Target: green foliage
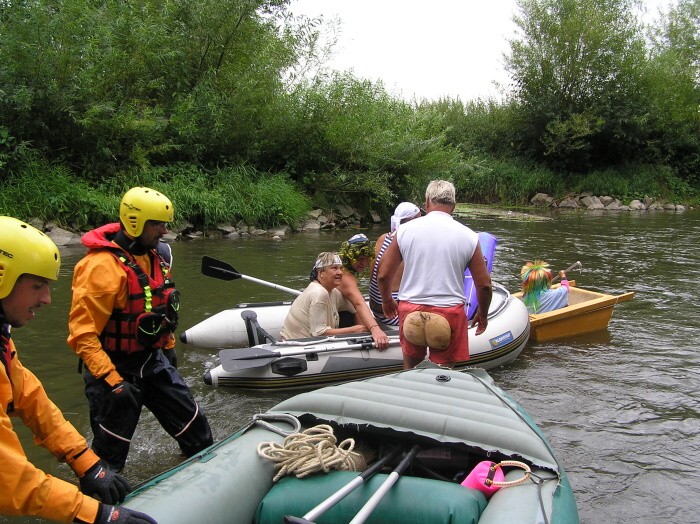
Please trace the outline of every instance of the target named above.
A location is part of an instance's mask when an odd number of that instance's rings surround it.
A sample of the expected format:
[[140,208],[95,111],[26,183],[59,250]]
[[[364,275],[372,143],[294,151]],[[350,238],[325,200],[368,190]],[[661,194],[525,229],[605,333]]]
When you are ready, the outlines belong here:
[[574,113],[564,120],[556,118],[546,125],[545,132],[541,138],[544,156],[549,158],[549,164],[556,168],[565,169],[573,165],[589,167],[592,163],[592,157],[594,153],[593,140],[603,127],[606,122],[600,117],[583,113]]
[[[579,184],[607,186],[627,196],[641,191],[640,180],[660,194],[689,195],[700,184],[700,35],[700,0],[681,0],[662,19],[646,46],[632,9],[636,0],[520,0],[519,34],[512,42],[507,64],[516,90],[504,102],[443,100],[410,104],[389,96],[383,85],[343,73],[309,75],[329,52],[322,37],[323,22],[292,15],[289,0],[145,0],[140,2],[64,0],[0,2],[0,174],[4,187],[0,205],[13,214],[59,220],[80,230],[113,219],[119,195],[136,183],[157,187],[173,198],[180,218],[204,227],[241,220],[266,226],[297,222],[311,204],[332,209],[343,203],[365,210],[390,211],[400,200],[422,201],[426,183],[435,178],[450,179],[473,202],[525,203],[536,191],[554,193]],[[660,177],[626,175],[630,165],[664,166],[648,170]]]
[[664,166],[641,165],[629,165],[623,170],[606,170],[592,172],[576,181],[575,185],[569,189],[576,192],[590,192],[596,195],[608,195],[618,198],[624,202],[628,202],[634,199],[642,199],[648,196],[657,199],[673,201],[684,201],[693,197],[694,191],[687,183],[676,176],[671,168]]
[[[550,162],[554,167],[584,172],[597,165],[619,162],[634,158],[639,148],[635,141],[642,131],[644,104],[639,88],[640,71],[645,63],[645,49],[639,26],[632,10],[633,0],[519,0],[521,15],[515,19],[522,36],[511,41],[511,55],[507,59],[507,68],[514,78],[516,87],[515,96],[521,107],[524,125],[522,139],[529,146],[534,159]],[[573,147],[568,142],[571,137],[576,141]]]
[[5,170],[10,169],[15,162],[20,160],[26,149],[26,144],[18,144],[16,138],[10,134],[10,131],[5,127],[0,125],[0,174]]
[[678,176],[697,187],[700,182],[700,0],[681,0],[662,20],[662,25],[652,34],[653,44],[651,55],[644,77],[644,86],[649,94],[648,113],[648,146],[646,158],[651,162],[673,166]]
[[529,203],[530,198],[539,192],[547,193],[553,195],[560,194],[566,189],[561,178],[548,169],[518,160],[496,160],[491,162],[487,168],[483,168],[479,172],[455,182],[460,201],[479,203],[500,203],[512,205],[525,205]]
[[29,154],[22,162],[17,173],[10,174],[3,182],[3,189],[0,193],[0,214],[10,215],[25,220],[35,217],[45,220],[54,220],[62,225],[83,231],[94,225],[115,220],[120,196],[106,194],[98,188],[90,187],[86,181],[74,176],[65,166],[50,164]]
[[436,102],[424,102],[418,108],[418,112],[429,112],[437,115],[441,118],[447,143],[460,150],[466,158],[475,155],[512,156],[515,152],[517,134],[513,131],[519,128],[517,106],[512,102],[500,103],[492,99],[472,101],[465,104],[459,100],[443,99]]
[[297,225],[310,208],[310,201],[286,177],[258,172],[251,168],[223,168],[208,172],[194,166],[182,164],[146,172],[134,172],[110,178],[106,183],[93,186],[75,176],[64,166],[53,166],[40,161],[25,162],[18,174],[9,176],[0,195],[0,213],[27,219],[35,217],[45,220],[58,220],[63,225],[83,232],[97,225],[117,220],[118,206],[122,196],[129,188],[140,185],[158,189],[170,198],[175,208],[176,223],[189,222],[199,227],[209,228],[222,223],[236,223],[241,220],[251,225],[270,227],[283,224]]
[[141,172],[133,172],[120,178],[121,182],[113,187],[120,194],[135,185],[143,185],[160,190],[172,200],[176,214],[176,221],[187,221],[198,227],[210,228],[223,223],[236,223],[241,220],[251,225],[271,227],[283,224],[296,225],[310,209],[310,200],[285,176],[259,172],[252,168],[243,166],[217,168],[209,171],[190,164],[177,164],[166,168],[159,168]]
[[662,20],[661,26],[657,28],[656,37],[656,49],[662,51],[670,49],[677,53],[679,62],[685,65],[684,69],[690,68],[696,75],[696,80],[700,81],[700,0],[679,0],[668,12]]
[[362,208],[392,208],[399,199],[415,198],[414,189],[421,186],[421,192],[427,183],[439,173],[443,176],[452,176],[461,171],[461,156],[457,150],[446,144],[442,132],[433,115],[416,111],[407,103],[391,98],[380,83],[376,84],[344,74],[338,74],[307,84],[299,84],[290,95],[288,102],[293,112],[283,125],[277,127],[275,139],[269,139],[266,148],[268,160],[275,159],[272,167],[288,171],[323,206],[332,207],[340,203],[353,203]]
[[256,138],[257,113],[269,97],[281,89],[280,73],[295,60],[293,35],[280,36],[275,21],[287,0],[205,0],[198,2],[175,0],[137,2],[64,0],[58,4],[48,0],[6,3],[0,21],[0,85],[5,86],[0,98],[3,119],[16,137],[30,139],[36,148],[62,152],[64,158],[103,177],[107,168],[113,172],[176,155],[186,159],[208,159],[229,156],[233,147],[249,148],[250,137]]

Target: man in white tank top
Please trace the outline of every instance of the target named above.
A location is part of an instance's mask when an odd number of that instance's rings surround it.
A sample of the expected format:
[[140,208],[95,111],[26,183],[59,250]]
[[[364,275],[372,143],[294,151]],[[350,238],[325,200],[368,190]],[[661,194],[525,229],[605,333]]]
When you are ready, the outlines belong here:
[[[387,248],[377,277],[385,317],[391,317],[398,313],[400,325],[400,338],[404,356],[404,368],[409,369],[421,362],[429,352],[430,361],[451,367],[469,359],[467,333],[468,323],[465,310],[464,272],[469,267],[477,292],[478,308],[472,325],[477,327],[476,335],[483,333],[488,323],[487,317],[492,295],[492,286],[476,232],[453,219],[452,215],[456,202],[454,185],[448,181],[434,180],[426,188],[426,215],[408,222],[398,230],[396,240]],[[397,303],[391,295],[391,284],[395,271],[402,260],[404,265]]]

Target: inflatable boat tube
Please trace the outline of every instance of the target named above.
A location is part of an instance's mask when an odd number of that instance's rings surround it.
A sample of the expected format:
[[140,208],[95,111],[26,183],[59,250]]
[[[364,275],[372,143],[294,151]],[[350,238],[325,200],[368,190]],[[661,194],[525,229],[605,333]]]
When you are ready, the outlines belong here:
[[[482,232],[478,232],[479,243],[486,262],[488,274],[491,274],[497,241],[496,237],[490,233]],[[475,313],[478,305],[476,291],[472,277],[469,268],[465,269],[464,289],[467,300],[465,307],[467,311],[467,317],[470,321]]]

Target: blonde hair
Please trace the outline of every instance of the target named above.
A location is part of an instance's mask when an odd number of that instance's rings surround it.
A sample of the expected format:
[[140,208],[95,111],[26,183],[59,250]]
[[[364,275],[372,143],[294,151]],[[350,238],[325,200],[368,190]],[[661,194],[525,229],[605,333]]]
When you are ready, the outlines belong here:
[[425,195],[426,200],[439,204],[448,205],[452,205],[456,204],[456,192],[455,187],[451,182],[443,180],[433,180],[428,184]]

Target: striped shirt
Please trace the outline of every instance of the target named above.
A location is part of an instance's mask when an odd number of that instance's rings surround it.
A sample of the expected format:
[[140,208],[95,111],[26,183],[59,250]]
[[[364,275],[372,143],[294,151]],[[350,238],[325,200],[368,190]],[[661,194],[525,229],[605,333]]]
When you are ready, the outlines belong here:
[[[384,316],[382,309],[382,298],[378,286],[377,277],[380,260],[395,237],[395,231],[386,235],[377,255],[371,273],[369,285],[370,308],[374,316],[377,321],[389,326],[399,326],[399,321],[398,316],[393,318],[388,318]],[[398,296],[398,292],[391,292],[395,300]]]

